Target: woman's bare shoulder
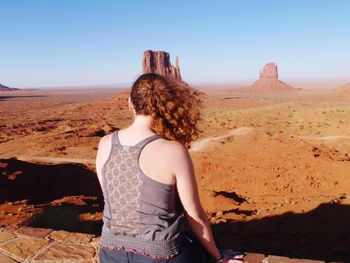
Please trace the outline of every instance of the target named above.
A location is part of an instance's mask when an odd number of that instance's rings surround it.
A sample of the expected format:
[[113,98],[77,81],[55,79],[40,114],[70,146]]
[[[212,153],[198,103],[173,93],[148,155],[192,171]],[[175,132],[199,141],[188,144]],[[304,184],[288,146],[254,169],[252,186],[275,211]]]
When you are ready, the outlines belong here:
[[102,137],[99,142],[97,154],[96,159],[97,162],[100,162],[105,160],[107,155],[108,155],[109,151],[108,149],[112,148],[111,147],[112,134],[109,134]]
[[163,139],[159,139],[161,140],[157,140],[154,146],[153,150],[160,156],[164,159],[164,158],[172,160],[176,160],[186,158],[188,158],[189,154],[188,149],[182,144],[176,141]]
[[112,138],[113,133],[109,133],[111,134],[108,134],[102,137],[99,142],[99,148],[101,147],[103,148],[110,145]]
[[111,140],[112,134],[109,134],[104,136],[100,139],[96,157],[96,170],[98,178],[100,181],[101,183],[101,173],[103,164],[105,163],[107,159],[109,154],[109,150],[111,147]]
[[161,139],[157,141],[159,142],[158,146],[163,148],[163,150],[168,151],[175,152],[179,152],[186,151],[187,149],[184,145],[177,141],[164,139]]

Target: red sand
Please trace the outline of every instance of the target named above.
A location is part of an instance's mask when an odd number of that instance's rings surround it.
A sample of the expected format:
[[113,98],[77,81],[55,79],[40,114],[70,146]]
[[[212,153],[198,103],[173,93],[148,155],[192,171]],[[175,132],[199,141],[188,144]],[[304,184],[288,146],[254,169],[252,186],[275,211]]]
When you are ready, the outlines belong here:
[[[325,259],[329,258],[342,260],[350,257],[349,247],[350,187],[350,124],[347,120],[350,115],[350,96],[330,92],[323,93],[299,91],[292,94],[269,94],[261,95],[247,94],[228,89],[217,91],[208,88],[200,128],[203,132],[200,139],[209,139],[196,151],[192,152],[202,203],[214,226],[215,234],[221,246],[251,251],[305,258]],[[110,97],[111,92],[94,90],[94,96],[88,96],[88,90],[74,91],[49,91],[21,92],[21,96],[46,96],[9,98],[0,93],[0,159],[0,183],[5,186],[1,188],[0,225],[25,224],[94,233],[99,231],[102,207],[101,193],[95,176],[93,163],[99,139],[116,128],[126,127],[133,118],[127,107],[127,92],[122,92]],[[69,161],[86,160],[85,164],[63,163]],[[35,157],[39,157],[42,163],[34,162]],[[11,156],[28,161],[14,160]],[[55,164],[44,163],[47,157],[47,161]]]

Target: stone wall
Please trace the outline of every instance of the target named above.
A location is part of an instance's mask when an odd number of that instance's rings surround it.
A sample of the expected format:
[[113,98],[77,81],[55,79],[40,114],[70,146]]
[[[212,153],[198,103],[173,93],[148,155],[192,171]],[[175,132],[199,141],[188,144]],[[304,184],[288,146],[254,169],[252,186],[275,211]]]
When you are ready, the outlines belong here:
[[[51,229],[24,227],[10,227],[6,228],[0,228],[0,263],[32,262],[35,263],[58,262],[63,263],[84,262],[98,263],[99,246],[100,238],[94,235],[61,231],[56,231]],[[325,263],[326,261],[322,261],[303,259],[290,258],[278,256],[253,253],[248,253],[245,253],[244,263]],[[343,262],[327,261],[328,263],[341,263]]]

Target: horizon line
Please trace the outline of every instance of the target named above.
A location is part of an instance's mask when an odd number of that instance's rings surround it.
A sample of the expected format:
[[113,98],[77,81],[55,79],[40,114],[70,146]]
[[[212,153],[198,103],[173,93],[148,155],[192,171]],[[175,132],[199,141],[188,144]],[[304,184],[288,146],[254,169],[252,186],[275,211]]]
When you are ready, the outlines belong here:
[[[118,83],[113,83],[91,84],[62,85],[28,86],[7,86],[11,88],[28,89],[75,89],[73,88],[79,89],[84,88],[88,89],[97,88],[117,88],[115,89],[129,88],[133,82],[122,82]],[[336,77],[312,77],[290,78],[278,78],[281,80],[287,82],[292,82],[296,83],[300,85],[305,84],[332,85],[330,84],[338,85],[347,84],[350,80],[350,76],[340,76]],[[201,85],[205,86],[210,85],[250,85],[259,78],[246,79],[239,79],[227,81],[195,81],[187,82],[188,84],[196,86]],[[6,84],[2,84],[6,86]]]

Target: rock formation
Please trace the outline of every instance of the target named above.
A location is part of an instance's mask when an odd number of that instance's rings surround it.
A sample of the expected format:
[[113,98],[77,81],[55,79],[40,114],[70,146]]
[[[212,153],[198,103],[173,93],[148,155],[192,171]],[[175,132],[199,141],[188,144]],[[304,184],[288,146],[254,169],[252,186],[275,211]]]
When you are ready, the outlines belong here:
[[260,78],[267,78],[278,79],[278,69],[276,64],[274,63],[269,63],[265,65],[263,69],[260,73]]
[[278,79],[278,68],[276,64],[274,63],[269,63],[264,66],[262,71],[260,72],[260,76],[258,80],[253,83],[249,88],[249,90],[256,92],[272,92],[277,91],[275,92],[284,91],[295,91],[296,89]]
[[10,88],[4,85],[0,84],[0,91],[9,91],[20,90],[16,88]]
[[143,73],[155,73],[166,76],[171,76],[177,79],[182,80],[180,72],[179,64],[179,60],[177,56],[176,59],[176,64],[175,66],[171,64],[170,59],[170,54],[166,52],[162,51],[158,51],[146,50],[144,53],[142,61],[143,71]]

